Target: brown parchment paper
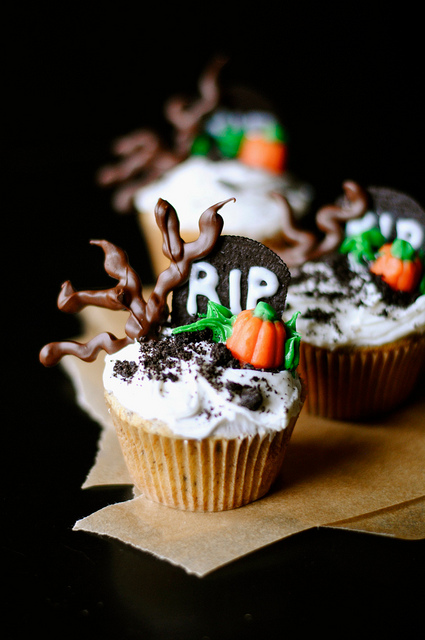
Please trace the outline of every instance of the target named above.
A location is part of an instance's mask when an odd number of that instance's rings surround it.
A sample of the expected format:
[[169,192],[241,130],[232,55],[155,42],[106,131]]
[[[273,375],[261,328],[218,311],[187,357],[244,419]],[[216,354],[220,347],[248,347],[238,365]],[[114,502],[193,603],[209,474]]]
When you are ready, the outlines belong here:
[[[294,431],[280,476],[269,495],[254,503],[233,511],[203,514],[177,511],[151,502],[139,495],[125,502],[110,505],[76,522],[73,529],[113,537],[182,567],[189,573],[202,576],[257,549],[306,529],[322,526],[355,530],[407,539],[425,538],[425,399],[415,396],[407,406],[378,422],[364,424],[339,422],[313,417],[303,410]],[[78,403],[102,426],[96,458],[82,488],[102,485],[131,484],[112,423],[104,405],[102,380],[103,358],[101,354],[94,363],[88,364],[70,356],[64,357],[63,365],[74,385]],[[84,341],[103,330],[122,335],[127,315],[91,307],[83,310],[84,334],[77,339]]]

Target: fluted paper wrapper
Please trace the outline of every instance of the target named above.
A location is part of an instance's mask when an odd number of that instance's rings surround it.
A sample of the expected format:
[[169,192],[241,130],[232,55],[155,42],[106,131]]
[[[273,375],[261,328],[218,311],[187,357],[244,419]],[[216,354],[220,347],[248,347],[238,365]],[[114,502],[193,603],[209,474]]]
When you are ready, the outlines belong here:
[[306,409],[309,413],[332,419],[344,420],[367,419],[388,412],[401,405],[410,395],[416,384],[425,360],[425,335],[419,336],[414,335],[382,346],[368,347],[326,349],[306,343],[301,343],[299,372],[307,387]]
[[125,410],[110,393],[105,396],[129,472],[137,489],[150,500],[172,507],[190,511],[222,511],[237,508],[254,501],[266,494],[280,471],[285,452],[298,416],[294,417],[286,428],[279,432],[228,439],[214,437],[197,440],[168,436],[152,432],[151,423],[133,424]]
[[[421,393],[425,380],[422,376],[409,402],[397,409],[374,420],[354,422],[331,420],[308,413],[304,405],[290,440],[281,469],[268,494],[240,508],[217,512],[194,512],[171,508],[148,499],[135,489],[132,498],[108,505],[78,520],[74,525],[74,531],[115,538],[141,551],[150,553],[200,577],[265,546],[314,527],[328,527],[366,532],[371,534],[408,540],[417,540],[425,537],[425,477],[423,463],[425,456],[425,399]],[[106,406],[102,381],[103,357],[89,364],[67,355],[62,363],[74,386],[78,403],[101,427],[98,448],[94,462],[83,484],[84,491],[114,485],[133,485],[116,433]],[[128,314],[90,307],[81,311],[85,329],[78,340],[85,341],[106,328],[121,336]]]

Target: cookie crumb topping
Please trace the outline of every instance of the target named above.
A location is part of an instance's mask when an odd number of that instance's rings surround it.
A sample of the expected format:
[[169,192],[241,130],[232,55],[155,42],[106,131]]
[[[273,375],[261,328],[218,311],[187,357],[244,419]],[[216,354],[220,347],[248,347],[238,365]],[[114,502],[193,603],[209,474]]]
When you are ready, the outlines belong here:
[[[147,379],[163,382],[169,381],[176,382],[182,373],[184,363],[192,363],[213,388],[220,389],[224,385],[221,377],[225,369],[254,369],[249,365],[241,364],[231,353],[224,343],[216,343],[211,340],[211,330],[207,329],[199,331],[165,336],[156,340],[139,340],[139,350],[140,358],[139,363],[125,360],[116,360],[113,369],[114,375],[130,382],[133,377],[141,366]],[[254,376],[250,385],[229,381],[224,384],[230,395],[230,399],[239,405],[255,412],[262,407],[264,398],[260,385],[260,376]]]
[[113,372],[114,376],[119,377],[125,380],[128,380],[132,378],[138,369],[138,364],[134,361],[130,361],[124,360],[122,361],[118,360],[114,363]]

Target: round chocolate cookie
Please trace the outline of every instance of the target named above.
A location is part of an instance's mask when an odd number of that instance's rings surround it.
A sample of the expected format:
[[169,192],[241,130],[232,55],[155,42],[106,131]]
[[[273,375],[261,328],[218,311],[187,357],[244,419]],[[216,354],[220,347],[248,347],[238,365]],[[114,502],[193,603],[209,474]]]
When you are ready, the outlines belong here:
[[206,313],[208,299],[229,308],[234,315],[245,309],[254,308],[259,300],[267,302],[279,313],[283,313],[290,277],[289,269],[279,256],[258,241],[238,236],[221,236],[213,250],[206,258],[193,262],[189,279],[185,284],[173,292],[171,317],[173,325],[182,325],[191,322],[200,314]]
[[346,233],[350,235],[378,226],[381,232],[389,242],[393,241],[396,237],[408,241],[415,250],[425,250],[425,211],[414,199],[405,194],[389,188],[369,187],[367,191],[370,201],[370,207],[361,219],[348,222],[346,228]]

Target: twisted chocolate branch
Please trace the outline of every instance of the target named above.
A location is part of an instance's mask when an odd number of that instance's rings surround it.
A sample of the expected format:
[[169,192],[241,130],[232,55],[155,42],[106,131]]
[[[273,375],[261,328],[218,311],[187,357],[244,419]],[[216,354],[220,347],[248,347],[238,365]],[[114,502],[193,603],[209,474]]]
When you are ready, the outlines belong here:
[[271,194],[279,203],[281,208],[282,218],[282,222],[281,233],[287,245],[283,248],[272,248],[289,267],[297,266],[306,261],[313,248],[317,243],[317,238],[315,234],[311,232],[303,230],[297,226],[292,209],[287,199],[280,193],[274,192]]
[[[146,306],[145,318],[149,327],[157,330],[161,322],[165,320],[168,316],[167,296],[172,290],[186,282],[190,274],[190,269],[193,261],[204,257],[209,254],[214,247],[221,233],[224,222],[222,217],[218,213],[219,209],[230,201],[235,201],[234,197],[211,206],[200,217],[199,224],[200,234],[196,240],[186,244],[179,234],[180,227],[177,215],[173,207],[167,201],[159,199],[155,209],[155,216],[157,224],[163,234],[163,254],[170,259],[170,266],[158,276],[157,282]],[[163,316],[161,319],[158,309],[162,311]],[[143,335],[149,334],[148,330]]]
[[288,246],[282,249],[272,248],[290,268],[299,266],[308,260],[318,258],[338,248],[344,239],[344,231],[343,224],[349,220],[361,217],[367,211],[368,203],[368,197],[366,191],[353,181],[343,182],[344,198],[341,204],[329,205],[321,208],[316,215],[316,224],[319,230],[325,234],[320,242],[316,234],[302,229],[297,225],[290,205],[285,197],[278,193],[271,194],[280,202],[282,213],[282,224],[281,233]]
[[183,97],[175,96],[168,101],[165,106],[165,114],[169,122],[173,124],[175,129],[175,152],[181,157],[187,156],[190,152],[194,140],[199,131],[203,121],[212,111],[218,107],[221,93],[218,80],[221,70],[227,62],[226,58],[217,56],[213,59],[202,74],[198,82],[199,98],[195,100],[190,101]]
[[117,140],[113,147],[113,153],[122,158],[117,164],[104,167],[98,173],[97,179],[100,185],[105,186],[118,185],[113,201],[114,207],[121,213],[131,212],[133,196],[138,189],[158,178],[168,170],[188,157],[194,140],[201,128],[203,121],[219,104],[220,92],[218,77],[222,68],[227,62],[226,58],[216,57],[207,67],[201,76],[198,84],[199,96],[191,100],[178,96],[171,98],[165,106],[165,117],[172,124],[174,131],[174,139],[171,145],[166,144],[156,132],[146,129],[137,130]]
[[344,198],[341,205],[332,205],[326,206],[319,210],[316,215],[316,226],[326,234],[323,239],[309,255],[309,259],[317,258],[338,248],[344,238],[343,223],[349,220],[361,217],[367,211],[368,205],[368,197],[366,191],[361,188],[358,184],[352,181],[343,182]]
[[119,282],[115,287],[104,290],[90,290],[76,291],[69,280],[63,284],[58,299],[58,308],[65,312],[75,313],[90,305],[116,310],[126,310],[130,312],[125,328],[126,337],[119,338],[108,332],[101,333],[86,343],[71,341],[52,342],[44,346],[39,355],[42,364],[49,367],[58,363],[64,355],[74,355],[84,361],[91,362],[95,360],[99,352],[103,350],[110,354],[115,353],[136,339],[156,337],[162,324],[167,320],[169,313],[166,296],[175,288],[183,284],[188,279],[192,262],[196,259],[205,257],[213,248],[223,229],[223,218],[218,213],[219,209],[234,198],[212,205],[201,216],[199,222],[200,234],[196,241],[185,243],[179,234],[179,223],[176,211],[167,201],[159,199],[155,209],[155,217],[163,236],[163,252],[170,260],[170,266],[159,275],[153,291],[147,302],[143,299],[141,282],[137,273],[130,266],[127,255],[122,249],[105,240],[92,240],[91,244],[99,246],[103,249],[105,255],[104,264],[105,271]]

